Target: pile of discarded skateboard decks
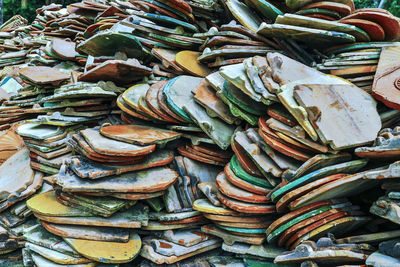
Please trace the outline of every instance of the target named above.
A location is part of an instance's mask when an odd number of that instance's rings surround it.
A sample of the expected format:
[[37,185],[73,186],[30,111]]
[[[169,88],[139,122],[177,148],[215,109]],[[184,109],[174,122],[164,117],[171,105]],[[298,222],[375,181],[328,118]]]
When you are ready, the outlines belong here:
[[77,266],[225,266],[400,266],[400,260],[400,160],[400,44],[400,20],[385,10],[372,8],[356,10],[352,0],[328,1],[296,0],[221,0],[119,0],[114,1],[80,2],[64,7],[54,4],[37,9],[37,18],[30,24],[19,15],[0,26],[0,198],[0,266]]

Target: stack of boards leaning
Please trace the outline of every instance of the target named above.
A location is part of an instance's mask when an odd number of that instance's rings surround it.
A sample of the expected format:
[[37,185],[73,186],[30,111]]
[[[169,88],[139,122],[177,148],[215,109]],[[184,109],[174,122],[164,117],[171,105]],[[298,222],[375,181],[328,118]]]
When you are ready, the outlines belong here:
[[0,266],[37,267],[62,266],[91,267],[140,266],[239,266],[400,266],[399,232],[400,216],[400,127],[400,64],[400,20],[385,9],[371,8],[357,9],[352,0],[328,1],[294,0],[204,1],[194,0],[83,1],[64,6],[53,4],[39,8],[32,24],[17,14],[0,27]]

